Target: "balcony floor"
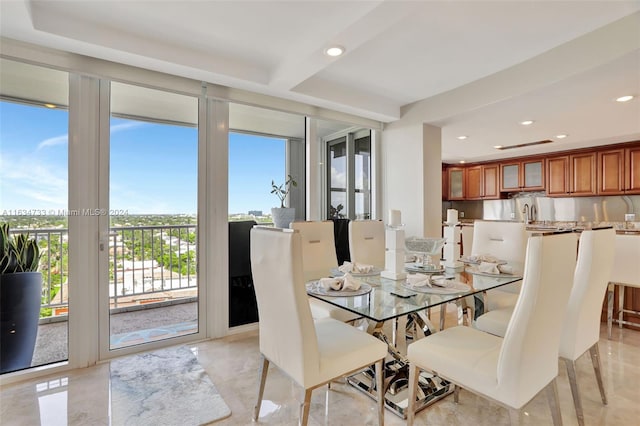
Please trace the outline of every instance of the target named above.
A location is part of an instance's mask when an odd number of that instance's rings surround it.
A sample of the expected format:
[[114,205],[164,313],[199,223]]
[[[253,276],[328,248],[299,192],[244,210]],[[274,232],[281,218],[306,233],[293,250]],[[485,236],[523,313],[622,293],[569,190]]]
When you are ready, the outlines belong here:
[[[111,314],[111,341],[112,347],[119,347],[161,339],[194,332],[197,328],[197,301],[166,306],[153,307],[151,304],[140,310],[115,313]],[[40,324],[38,333],[32,366],[44,365],[49,363],[62,361],[68,359],[68,321]]]

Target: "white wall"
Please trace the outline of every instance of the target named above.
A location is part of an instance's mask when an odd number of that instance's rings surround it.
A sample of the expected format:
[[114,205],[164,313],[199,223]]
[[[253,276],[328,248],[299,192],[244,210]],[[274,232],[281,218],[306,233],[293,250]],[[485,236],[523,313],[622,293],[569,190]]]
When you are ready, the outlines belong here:
[[388,219],[386,212],[390,209],[396,209],[402,211],[402,221],[405,225],[406,236],[441,237],[442,210],[441,137],[441,128],[419,123],[407,123],[400,120],[385,128],[382,135],[382,151],[383,213],[385,224]]

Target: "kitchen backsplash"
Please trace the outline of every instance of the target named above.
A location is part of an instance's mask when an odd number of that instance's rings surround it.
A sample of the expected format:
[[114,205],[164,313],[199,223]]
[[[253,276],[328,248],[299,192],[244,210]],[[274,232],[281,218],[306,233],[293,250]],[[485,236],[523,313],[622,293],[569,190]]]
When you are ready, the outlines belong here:
[[575,222],[580,223],[601,223],[621,225],[625,223],[625,214],[635,213],[635,222],[640,222],[640,195],[589,197],[568,197],[564,198],[546,197],[544,193],[521,193],[509,199],[499,200],[443,202],[443,218],[446,218],[446,209],[453,208],[464,213],[464,219],[474,220],[472,219],[519,221],[526,221],[523,211],[528,210],[532,218],[538,223]]

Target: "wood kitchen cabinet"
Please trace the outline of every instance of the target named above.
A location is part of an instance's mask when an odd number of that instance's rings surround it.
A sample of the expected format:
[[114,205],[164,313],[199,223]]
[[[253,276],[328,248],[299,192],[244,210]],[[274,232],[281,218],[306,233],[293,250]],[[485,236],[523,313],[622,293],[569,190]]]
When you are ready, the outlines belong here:
[[572,195],[588,196],[596,194],[596,152],[588,153],[570,155],[570,191]]
[[[498,199],[500,195],[498,188],[498,183],[499,167],[496,163],[491,165],[481,165],[466,167],[464,169],[464,186],[463,191],[465,200]],[[451,195],[458,195],[459,193]]]
[[496,199],[500,198],[499,185],[499,164],[495,164],[491,165],[482,165],[482,191],[483,189],[482,198],[485,199]]
[[623,194],[625,190],[625,149],[614,149],[616,150],[601,151],[597,153],[597,193],[600,195],[614,195]]
[[448,173],[448,200],[465,200],[465,169],[462,167],[452,167],[447,169]]
[[625,149],[625,194],[640,194],[640,145]]
[[522,160],[513,162],[501,163],[500,168],[500,191],[504,192],[525,191],[536,191],[545,189],[545,182],[544,167],[545,163],[544,159],[535,159],[531,160]]
[[596,152],[582,153],[548,158],[546,162],[547,170],[547,196],[590,196],[596,194]]
[[464,191],[465,195],[465,199],[469,200],[476,199],[481,199],[483,194],[482,181],[482,166],[474,166],[472,167],[467,167],[465,170],[465,186]]

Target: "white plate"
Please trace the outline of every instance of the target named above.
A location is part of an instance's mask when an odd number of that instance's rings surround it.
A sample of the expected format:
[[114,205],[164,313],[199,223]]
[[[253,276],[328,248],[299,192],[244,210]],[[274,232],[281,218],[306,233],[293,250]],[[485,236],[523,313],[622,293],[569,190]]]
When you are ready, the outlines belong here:
[[[352,277],[362,277],[375,276],[380,275],[381,271],[379,268],[374,267],[370,272],[362,273],[355,273],[351,272]],[[338,268],[334,268],[330,271],[331,277],[340,277],[344,275],[344,272],[340,271]]]
[[509,277],[514,276],[514,274],[508,273],[498,273],[498,274],[480,271],[474,266],[471,267],[467,268],[466,271],[472,274],[476,275],[492,277],[502,277],[500,276]]
[[350,297],[363,295],[371,292],[372,288],[369,284],[361,283],[359,290],[327,290],[317,281],[311,281],[306,284],[307,294],[314,294],[323,296],[342,297]]
[[424,268],[421,264],[409,263],[410,264],[405,264],[405,270],[409,272],[417,272],[425,274],[438,274],[443,272],[446,270],[442,267],[440,267],[436,269],[430,269]]
[[451,280],[447,282],[447,287],[441,287],[434,285],[432,287],[426,286],[413,286],[405,281],[402,284],[402,286],[413,291],[424,293],[441,294],[452,294],[466,292],[470,290],[470,286],[461,282]]
[[[482,262],[478,260],[472,260],[468,258],[462,257],[458,260],[466,264],[473,265],[478,265]],[[495,262],[486,262],[489,263],[494,263],[498,265],[503,265],[509,263],[506,261],[502,260],[498,260]]]

